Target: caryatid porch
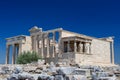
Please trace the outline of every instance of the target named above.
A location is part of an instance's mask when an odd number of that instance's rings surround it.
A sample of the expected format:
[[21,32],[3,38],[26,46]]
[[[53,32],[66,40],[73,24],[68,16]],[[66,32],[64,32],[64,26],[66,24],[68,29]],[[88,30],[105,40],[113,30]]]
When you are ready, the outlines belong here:
[[66,37],[62,38],[63,48],[63,53],[73,52],[76,53],[87,54],[91,54],[91,42],[92,40],[91,39],[87,39],[75,36],[71,37]]

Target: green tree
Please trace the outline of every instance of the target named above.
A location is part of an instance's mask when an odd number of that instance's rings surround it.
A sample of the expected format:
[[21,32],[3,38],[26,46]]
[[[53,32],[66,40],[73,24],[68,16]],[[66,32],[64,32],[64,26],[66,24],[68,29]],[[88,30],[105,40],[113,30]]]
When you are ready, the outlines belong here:
[[25,64],[38,61],[38,59],[42,59],[37,53],[33,51],[34,52],[27,51],[29,52],[24,52],[20,54],[17,58],[16,63],[19,64]]

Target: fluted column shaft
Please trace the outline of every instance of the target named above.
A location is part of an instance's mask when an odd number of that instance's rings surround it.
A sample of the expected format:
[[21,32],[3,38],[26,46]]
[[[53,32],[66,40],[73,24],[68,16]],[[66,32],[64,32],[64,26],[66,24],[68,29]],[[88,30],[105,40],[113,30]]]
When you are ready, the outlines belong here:
[[15,44],[13,44],[12,47],[12,64],[15,64]]
[[114,64],[114,42],[112,40],[112,64]]
[[41,42],[42,42],[41,51],[41,55],[43,59],[44,57],[44,39],[42,37]]
[[49,57],[50,53],[49,54],[50,42],[48,37],[49,37],[48,33],[47,35],[47,57]]
[[8,45],[6,45],[6,64],[9,64],[9,52],[10,46]]
[[55,55],[55,39],[56,37],[55,32],[53,32],[53,58]]

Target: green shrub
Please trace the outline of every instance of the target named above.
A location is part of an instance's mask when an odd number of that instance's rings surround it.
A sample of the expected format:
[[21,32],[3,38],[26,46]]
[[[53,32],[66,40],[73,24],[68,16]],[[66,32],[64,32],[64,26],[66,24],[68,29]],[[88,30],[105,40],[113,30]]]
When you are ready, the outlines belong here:
[[38,61],[38,59],[42,59],[36,52],[32,52],[28,51],[29,52],[24,52],[19,55],[16,61],[17,64],[25,64]]

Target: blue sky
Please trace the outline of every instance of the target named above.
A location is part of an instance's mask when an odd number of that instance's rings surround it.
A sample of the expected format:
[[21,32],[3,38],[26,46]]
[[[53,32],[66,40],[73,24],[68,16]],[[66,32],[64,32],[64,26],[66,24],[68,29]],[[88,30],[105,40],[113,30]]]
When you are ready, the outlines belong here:
[[23,34],[25,35],[29,35],[29,34],[28,30],[35,25],[43,28],[43,30],[53,29],[56,28],[61,27],[64,29],[79,33],[91,36],[100,38],[101,37],[115,36],[115,61],[116,63],[120,63],[120,6],[119,4],[120,2],[115,0],[42,0],[7,0],[9,1],[5,0],[4,1],[0,1],[0,56],[0,63],[2,63],[2,65],[5,61],[5,53],[6,55],[5,48],[5,38],[9,37]]

